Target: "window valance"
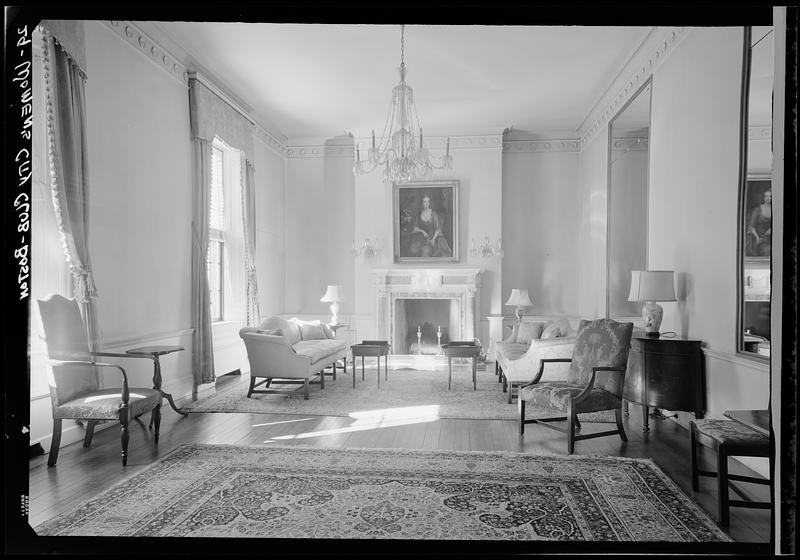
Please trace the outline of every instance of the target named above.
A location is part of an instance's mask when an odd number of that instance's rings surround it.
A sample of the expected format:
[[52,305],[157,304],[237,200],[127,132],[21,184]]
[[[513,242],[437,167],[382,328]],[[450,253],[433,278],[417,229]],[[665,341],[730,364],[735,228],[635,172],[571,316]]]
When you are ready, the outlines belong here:
[[208,141],[213,141],[214,137],[218,137],[231,147],[242,151],[249,162],[254,161],[253,123],[203,83],[196,73],[190,71],[189,79],[190,113],[192,137]]
[[85,34],[84,22],[80,20],[42,20],[39,25],[45,29],[51,34],[58,44],[80,69],[86,75]]

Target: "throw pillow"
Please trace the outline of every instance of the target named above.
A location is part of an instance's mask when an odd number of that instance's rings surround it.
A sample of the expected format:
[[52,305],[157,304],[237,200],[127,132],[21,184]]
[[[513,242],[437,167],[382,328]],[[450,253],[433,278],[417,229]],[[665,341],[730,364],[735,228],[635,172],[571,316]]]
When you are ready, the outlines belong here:
[[331,339],[335,339],[336,337],[335,333],[333,331],[328,324],[324,323],[322,325],[326,338]]
[[553,323],[559,327],[560,337],[565,337],[570,335],[571,333],[574,334],[568,319],[563,317]]
[[307,340],[326,339],[327,337],[321,324],[317,321],[310,322],[302,321],[298,321],[302,340]]
[[543,340],[560,337],[562,335],[560,327],[557,323],[552,323],[544,328],[540,338]]
[[541,337],[544,324],[540,322],[522,322],[519,326],[516,342],[519,344],[530,344],[532,340],[537,339]]

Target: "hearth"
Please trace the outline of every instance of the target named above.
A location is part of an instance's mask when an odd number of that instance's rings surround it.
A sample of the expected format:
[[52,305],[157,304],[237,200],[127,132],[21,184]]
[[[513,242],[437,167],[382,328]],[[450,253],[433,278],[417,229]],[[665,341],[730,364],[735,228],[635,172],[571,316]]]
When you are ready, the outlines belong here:
[[[379,338],[391,341],[393,354],[437,354],[439,341],[444,344],[452,340],[473,340],[477,331],[476,318],[477,314],[481,269],[473,268],[395,268],[391,269],[375,269],[377,292],[377,325]],[[418,329],[421,335],[417,339]]]

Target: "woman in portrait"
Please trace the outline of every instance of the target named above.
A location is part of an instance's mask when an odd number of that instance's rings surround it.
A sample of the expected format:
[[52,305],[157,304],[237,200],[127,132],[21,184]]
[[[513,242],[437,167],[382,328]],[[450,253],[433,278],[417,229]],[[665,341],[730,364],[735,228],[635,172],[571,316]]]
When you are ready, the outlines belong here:
[[747,217],[746,244],[746,256],[770,256],[771,250],[771,224],[772,220],[771,209],[771,190],[767,189],[762,194],[762,199],[761,204],[751,209]]
[[409,256],[430,257],[452,257],[452,250],[442,231],[442,226],[440,218],[437,212],[431,208],[431,203],[429,195],[424,195],[422,199],[422,210],[414,217],[411,232],[416,234],[409,246]]

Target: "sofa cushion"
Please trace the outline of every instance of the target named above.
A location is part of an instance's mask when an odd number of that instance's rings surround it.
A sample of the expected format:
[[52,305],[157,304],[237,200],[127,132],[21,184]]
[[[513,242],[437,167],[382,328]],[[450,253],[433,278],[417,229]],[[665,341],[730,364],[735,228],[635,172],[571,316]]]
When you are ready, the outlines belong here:
[[264,330],[273,330],[280,329],[284,338],[286,343],[291,346],[302,340],[299,327],[294,320],[288,320],[275,316],[271,316],[260,324],[257,328]]
[[523,321],[519,326],[517,334],[516,343],[521,344],[529,344],[532,340],[540,338],[545,324],[541,322],[533,322]]
[[297,354],[309,357],[312,364],[333,355],[339,351],[346,349],[346,342],[333,339],[317,339],[297,342],[293,347]]
[[301,339],[302,341],[311,340],[327,339],[327,337],[320,321],[306,321],[298,320],[297,323],[300,329]]
[[561,333],[559,324],[552,323],[543,329],[542,333],[540,337],[541,340],[545,340],[555,338],[562,336]]

